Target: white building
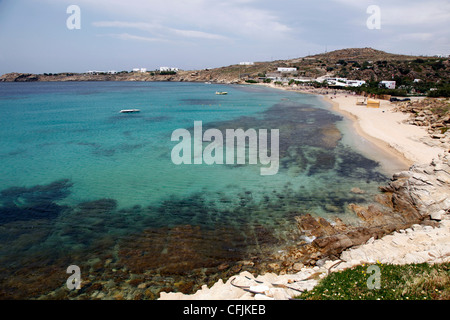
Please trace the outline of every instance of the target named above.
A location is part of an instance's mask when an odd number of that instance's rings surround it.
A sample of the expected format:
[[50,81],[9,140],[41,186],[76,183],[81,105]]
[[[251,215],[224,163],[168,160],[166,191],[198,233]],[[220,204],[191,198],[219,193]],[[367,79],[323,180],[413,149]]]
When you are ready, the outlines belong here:
[[133,68],[132,71],[135,72],[139,72],[143,73],[147,72],[147,68]]
[[347,79],[345,78],[328,78],[324,81],[326,81],[328,85],[336,86],[340,86],[345,87],[347,86]]
[[282,72],[296,72],[297,70],[297,68],[293,67],[295,68],[282,67],[278,67],[277,71]]
[[326,81],[328,85],[346,87],[359,87],[365,84],[367,82],[363,80],[349,80],[346,78],[327,78],[323,81]]
[[363,80],[347,80],[347,86],[352,87],[359,87],[365,84],[367,82]]
[[383,85],[388,89],[395,89],[396,87],[396,81],[381,81],[379,84],[380,87],[384,86]]
[[254,62],[241,62],[238,64],[243,65],[254,65]]
[[93,75],[105,73],[105,71],[94,70],[90,70],[85,73],[90,74],[95,74]]
[[159,70],[161,72],[165,72],[169,71],[178,72],[179,70],[179,68],[171,67],[160,67]]

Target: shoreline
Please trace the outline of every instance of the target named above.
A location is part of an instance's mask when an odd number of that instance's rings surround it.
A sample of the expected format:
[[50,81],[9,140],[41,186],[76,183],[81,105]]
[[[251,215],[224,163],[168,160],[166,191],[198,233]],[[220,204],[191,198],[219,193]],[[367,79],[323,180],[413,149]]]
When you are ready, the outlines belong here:
[[[322,279],[331,272],[339,271],[359,265],[381,262],[385,264],[436,263],[450,261],[450,187],[450,155],[446,154],[444,149],[424,143],[429,137],[427,130],[401,122],[408,117],[399,112],[392,111],[393,106],[390,102],[382,101],[379,110],[356,105],[356,96],[333,96],[321,93],[307,92],[269,85],[265,86],[284,90],[319,95],[327,102],[331,104],[332,110],[341,114],[350,120],[356,133],[384,152],[393,156],[404,164],[409,169],[393,175],[392,182],[383,191],[391,194],[392,210],[408,207],[412,209],[412,215],[416,215],[409,225],[399,226],[388,232],[380,234],[372,233],[370,238],[359,244],[349,246],[338,254],[337,259],[323,258],[322,264],[308,267],[300,263],[296,273],[284,274],[269,273],[255,276],[246,271],[231,277],[225,283],[221,279],[209,288],[205,285],[193,294],[187,295],[180,293],[161,293],[159,300],[229,300],[233,299],[252,300],[287,300],[299,295],[299,291],[310,290]],[[372,214],[370,208],[359,217],[364,219]],[[400,210],[397,214],[404,215],[404,211]]]
[[341,109],[339,103],[331,99],[327,96],[321,97],[327,102],[331,104],[333,110],[339,113],[344,116],[352,122],[352,125],[358,135],[369,141],[382,151],[398,159],[398,161],[404,164],[407,169],[414,164],[414,161],[408,158],[402,153],[394,147],[387,142],[371,135],[366,132],[361,125],[360,120],[357,115],[351,112]]
[[[409,116],[393,110],[395,106],[390,101],[380,100],[380,108],[370,108],[356,105],[356,101],[358,96],[340,92],[336,94],[330,93],[337,90],[332,89],[322,89],[278,86],[271,84],[257,84],[264,86],[281,90],[316,95],[331,105],[332,110],[344,116],[351,121],[356,133],[387,154],[396,158],[408,168],[415,164],[428,164],[441,153],[445,153],[445,149],[435,146],[431,146],[432,139],[425,128],[410,125],[403,123]],[[383,115],[390,115],[386,117]]]

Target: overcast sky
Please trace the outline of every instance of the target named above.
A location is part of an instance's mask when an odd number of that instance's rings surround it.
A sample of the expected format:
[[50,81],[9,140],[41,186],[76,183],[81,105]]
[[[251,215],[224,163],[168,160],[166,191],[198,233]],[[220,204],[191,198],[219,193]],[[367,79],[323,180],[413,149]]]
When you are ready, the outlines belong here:
[[[164,66],[180,67],[185,70],[224,66],[245,61],[263,61],[293,58],[345,48],[369,47],[393,53],[420,55],[450,55],[450,0],[322,0],[318,1],[288,0],[72,0],[0,0],[0,74],[11,72],[51,73],[62,72],[83,72],[89,70],[130,70],[136,67],[145,67],[151,70]],[[69,5],[77,5],[80,9],[80,29],[69,29],[65,23],[71,15],[66,12]],[[371,14],[366,11],[371,4],[380,7],[380,29],[369,29],[366,23]]]

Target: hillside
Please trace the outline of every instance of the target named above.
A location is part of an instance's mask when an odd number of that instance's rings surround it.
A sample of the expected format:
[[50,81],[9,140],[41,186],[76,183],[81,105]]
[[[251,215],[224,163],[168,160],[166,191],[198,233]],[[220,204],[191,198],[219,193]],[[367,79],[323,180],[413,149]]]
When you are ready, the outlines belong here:
[[[437,83],[450,83],[450,60],[446,58],[410,56],[388,53],[370,48],[354,48],[352,49],[344,49],[295,59],[266,62],[256,62],[252,65],[241,65],[237,64],[219,68],[188,71],[181,71],[173,75],[162,75],[157,72],[138,73],[134,72],[122,72],[118,74],[100,74],[96,75],[71,73],[47,74],[32,74],[12,73],[1,76],[0,81],[126,81],[209,81],[221,83],[240,83],[246,80],[254,80],[258,81],[266,76],[317,78],[327,75],[353,79],[358,79],[367,81],[396,80],[398,85],[411,82],[415,79],[420,79],[424,82]],[[286,74],[277,72],[277,67],[297,67],[297,72]]]

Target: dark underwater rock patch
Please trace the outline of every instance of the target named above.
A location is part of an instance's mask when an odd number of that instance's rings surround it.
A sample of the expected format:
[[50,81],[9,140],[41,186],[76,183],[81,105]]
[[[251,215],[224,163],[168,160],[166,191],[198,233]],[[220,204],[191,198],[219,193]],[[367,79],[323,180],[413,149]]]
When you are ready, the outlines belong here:
[[221,102],[219,100],[215,99],[202,99],[186,98],[184,99],[180,99],[180,101],[187,105],[217,105]]
[[77,208],[83,212],[91,214],[100,214],[109,213],[117,209],[117,201],[114,199],[110,199],[105,198],[97,200],[80,203]]
[[0,192],[0,219],[0,223],[6,223],[14,221],[25,221],[37,219],[54,219],[67,207],[56,204],[55,201],[66,198],[70,193],[70,188],[73,184],[67,179],[63,179],[51,183],[47,185],[38,185],[31,187],[11,187]]

